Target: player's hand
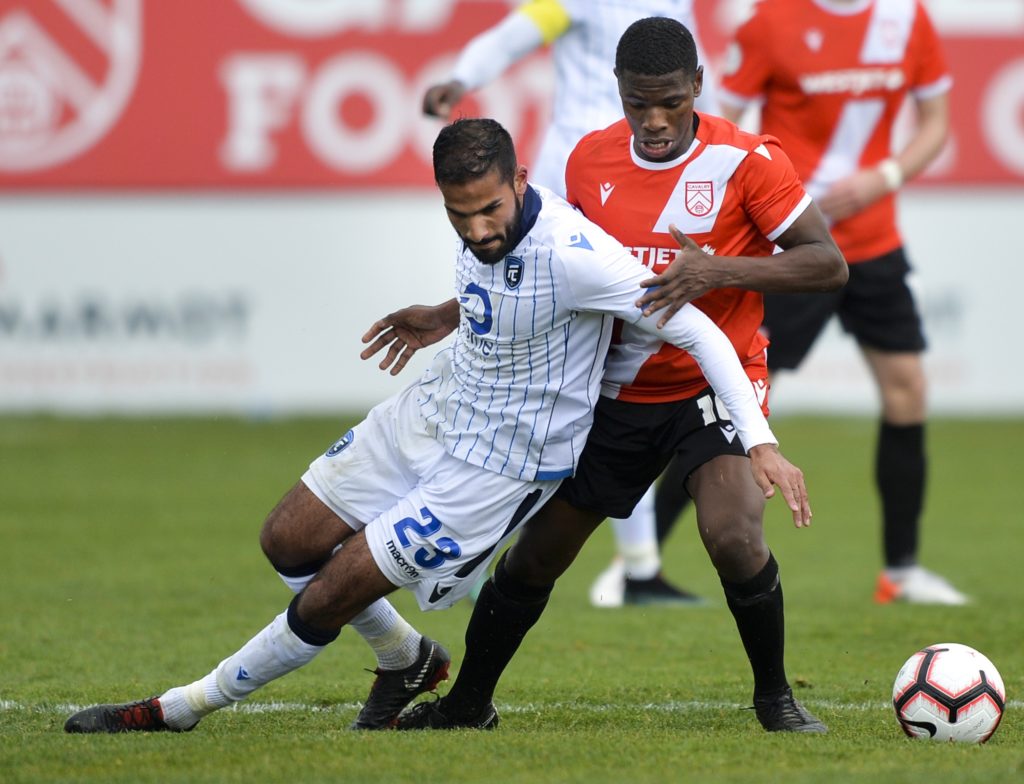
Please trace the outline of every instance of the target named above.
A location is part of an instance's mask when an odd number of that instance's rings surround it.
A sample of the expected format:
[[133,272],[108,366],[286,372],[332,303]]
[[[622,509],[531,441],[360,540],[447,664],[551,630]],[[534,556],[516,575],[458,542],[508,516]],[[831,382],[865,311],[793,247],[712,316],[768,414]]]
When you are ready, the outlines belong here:
[[812,515],[802,471],[787,460],[775,445],[763,444],[753,447],[749,452],[752,471],[755,481],[762,490],[766,499],[772,498],[775,494],[775,485],[779,487],[792,513],[795,526],[799,528],[810,526]]
[[842,220],[857,214],[887,194],[889,190],[882,174],[875,167],[861,170],[833,184],[829,189],[816,203],[823,214],[833,222]]
[[448,336],[453,330],[451,319],[444,316],[447,304],[439,306],[414,305],[389,314],[372,325],[362,337],[362,342],[371,344],[361,352],[360,357],[365,360],[387,347],[387,353],[378,365],[381,370],[390,370],[390,375],[397,375],[407,364],[417,350],[436,343]]
[[643,309],[644,316],[649,316],[658,311],[665,309],[657,325],[660,329],[687,303],[716,287],[712,277],[713,269],[712,257],[702,251],[695,242],[684,234],[674,225],[670,225],[668,230],[680,247],[680,251],[665,271],[639,284],[649,290],[637,300],[636,305]]
[[423,112],[427,115],[441,118],[447,122],[450,118],[451,112],[461,99],[465,92],[465,86],[458,80],[453,80],[448,82],[432,86],[426,91],[423,101]]

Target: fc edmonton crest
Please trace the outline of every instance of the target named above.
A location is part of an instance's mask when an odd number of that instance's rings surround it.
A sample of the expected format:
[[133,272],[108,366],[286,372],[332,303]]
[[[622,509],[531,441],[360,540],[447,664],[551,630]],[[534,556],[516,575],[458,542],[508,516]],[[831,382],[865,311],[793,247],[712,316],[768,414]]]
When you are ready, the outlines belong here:
[[337,455],[354,441],[354,430],[349,430],[343,437],[339,439],[326,451],[325,455],[328,457],[332,457]]
[[697,217],[702,217],[708,214],[714,206],[714,196],[713,183],[709,181],[688,182],[685,185],[685,205],[688,212]]
[[523,259],[512,256],[505,257],[504,278],[506,286],[511,289],[518,288],[523,279],[524,263]]

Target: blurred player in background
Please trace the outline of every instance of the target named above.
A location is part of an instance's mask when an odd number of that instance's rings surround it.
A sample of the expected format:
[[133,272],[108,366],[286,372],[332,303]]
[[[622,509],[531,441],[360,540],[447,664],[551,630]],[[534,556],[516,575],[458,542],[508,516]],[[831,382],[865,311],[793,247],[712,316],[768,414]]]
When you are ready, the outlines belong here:
[[[771,496],[778,482],[799,526],[811,522],[802,473],[781,456],[759,403],[728,339],[700,309],[688,304],[664,326],[635,305],[649,271],[616,241],[547,189],[530,187],[507,132],[494,120],[465,120],[442,129],[434,146],[434,171],[450,221],[459,236],[456,263],[457,297],[444,305],[445,335],[457,328],[454,344],[439,353],[423,377],[369,412],[368,417],[318,458],[267,518],[260,538],[265,554],[297,594],[286,610],[203,678],[139,702],[95,706],[76,713],[65,722],[66,732],[186,731],[212,712],[243,700],[258,688],[312,661],[348,624],[361,623],[360,631],[378,650],[409,651],[410,665],[381,672],[352,729],[387,729],[410,700],[446,677],[450,657],[439,644],[415,632],[382,598],[402,586],[413,591],[422,610],[447,608],[470,590],[493,556],[574,470],[591,426],[614,317],[689,350],[733,413],[734,434],[750,457],[745,465],[757,490]],[[381,337],[367,351],[395,345],[396,331],[381,325]]]
[[[607,126],[622,117],[621,101],[612,69],[618,40],[630,23],[647,16],[672,17],[694,32],[693,0],[526,0],[499,24],[475,37],[464,47],[447,82],[430,87],[423,98],[424,113],[447,120],[464,94],[489,84],[519,60],[544,45],[551,43],[555,70],[555,89],[551,118],[539,153],[530,171],[530,179],[565,196],[565,166],[572,148],[587,133]],[[629,518],[613,520],[618,556],[592,587],[589,595],[594,606],[613,607],[625,604],[698,604],[702,599],[670,584],[663,578],[654,518],[654,492],[653,487]],[[711,77],[705,71],[703,92],[698,101],[698,110],[718,114]]]
[[[717,574],[752,669],[754,713],[766,731],[824,733],[828,729],[794,698],[785,670],[784,602],[779,569],[764,533],[765,496],[751,480],[742,446],[735,441],[727,407],[707,391],[705,379],[688,355],[627,324],[618,324],[609,354],[594,424],[576,470],[506,552],[477,600],[466,633],[466,654],[455,683],[441,700],[421,703],[399,718],[398,729],[489,728],[496,722],[493,695],[500,676],[544,610],[555,583],[605,517],[628,514],[673,457],[686,465],[686,484],[696,503],[699,534]],[[644,18],[629,26],[617,46],[615,68],[625,119],[585,136],[572,152],[565,172],[569,201],[635,252],[640,248],[659,274],[643,283],[650,290],[638,301],[665,320],[681,300],[693,299],[725,331],[766,407],[767,391],[761,291],[830,291],[844,284],[848,271],[823,219],[775,140],[744,133],[726,120],[693,112],[702,76],[693,39],[681,23],[667,18]],[[684,249],[677,261],[673,239]]]
[[[875,600],[960,605],[968,600],[946,580],[918,564],[918,539],[926,476],[925,434],[926,384],[922,360],[925,344],[920,317],[906,279],[910,270],[896,222],[895,194],[904,183],[920,173],[940,152],[948,135],[950,81],[940,41],[920,0],[775,0],[761,3],[735,36],[720,94],[724,116],[737,121],[748,106],[760,101],[761,132],[778,138],[815,201],[831,223],[831,232],[850,266],[850,281],[844,289],[827,295],[777,294],[766,296],[764,326],[771,343],[767,362],[772,373],[798,368],[832,314],[857,341],[881,394],[881,417],[875,461],[875,478],[881,499],[885,567],[877,581]],[[916,108],[918,125],[899,154],[891,154],[894,122],[908,92]]]

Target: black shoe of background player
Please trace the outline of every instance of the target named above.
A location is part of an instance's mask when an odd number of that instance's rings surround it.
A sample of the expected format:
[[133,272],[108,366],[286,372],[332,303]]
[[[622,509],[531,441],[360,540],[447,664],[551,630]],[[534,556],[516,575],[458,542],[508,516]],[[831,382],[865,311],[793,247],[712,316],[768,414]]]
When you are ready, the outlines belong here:
[[434,690],[440,682],[448,678],[450,656],[446,649],[438,643],[424,636],[420,643],[420,655],[413,664],[403,670],[373,670],[377,676],[364,705],[350,728],[354,730],[379,730],[391,728],[402,711],[417,695]]
[[754,707],[757,717],[764,729],[770,732],[795,732],[824,734],[828,732],[827,726],[804,708],[794,697],[791,689],[787,687],[781,694],[766,698],[755,698]]
[[444,698],[436,700],[421,702],[400,716],[395,725],[396,730],[451,729],[470,729],[493,730],[499,725],[499,717],[493,703],[489,703],[475,716],[466,718],[449,716],[445,712]]
[[623,599],[623,605],[663,605],[698,606],[707,604],[706,600],[701,597],[672,585],[659,574],[648,580],[638,580],[627,577],[625,581]]

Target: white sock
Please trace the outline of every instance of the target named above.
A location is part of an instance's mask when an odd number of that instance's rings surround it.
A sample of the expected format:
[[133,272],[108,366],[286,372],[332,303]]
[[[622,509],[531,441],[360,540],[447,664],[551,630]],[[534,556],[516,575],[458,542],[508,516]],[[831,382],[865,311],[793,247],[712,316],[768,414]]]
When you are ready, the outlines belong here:
[[660,572],[661,564],[658,546],[654,510],[654,487],[651,486],[637,505],[630,517],[622,519],[612,519],[618,552],[624,560],[627,578],[642,580],[654,578]]
[[422,635],[403,619],[386,599],[382,598],[374,602],[350,621],[349,625],[358,632],[374,651],[377,657],[379,668],[383,670],[399,670],[410,666],[418,659]]
[[326,646],[314,646],[303,641],[289,628],[286,611],[278,616],[239,650],[224,660],[207,676],[186,686],[171,689],[160,697],[165,722],[171,727],[182,729],[192,726],[204,716],[220,708],[241,700],[263,685],[304,665],[313,659]]

